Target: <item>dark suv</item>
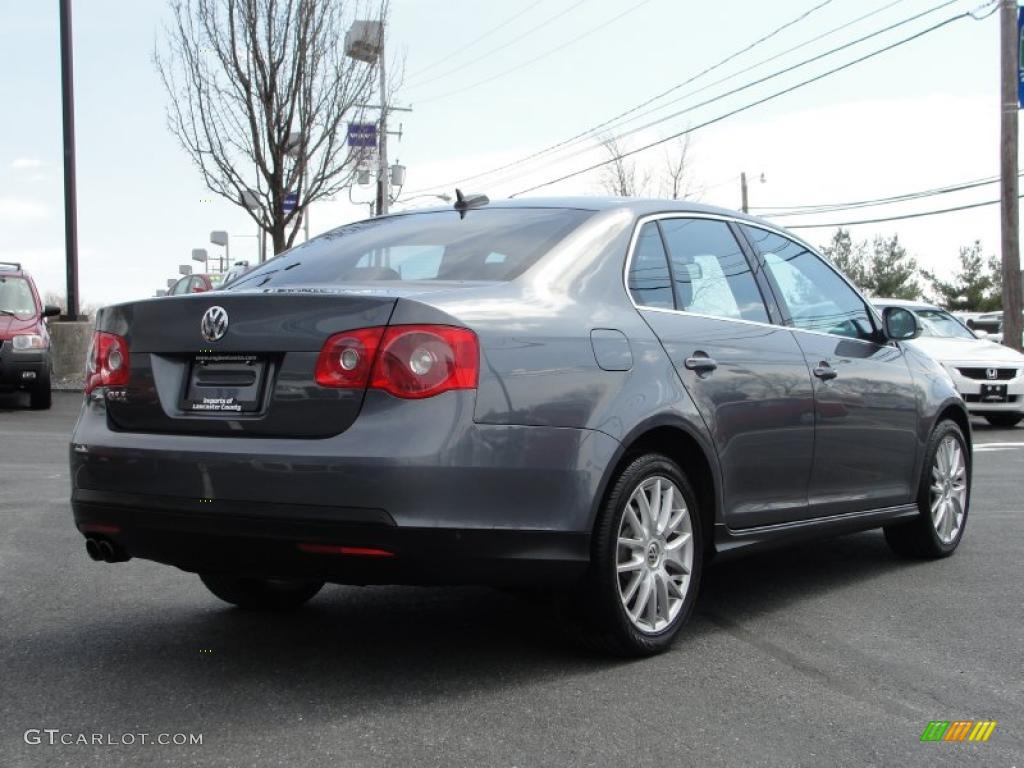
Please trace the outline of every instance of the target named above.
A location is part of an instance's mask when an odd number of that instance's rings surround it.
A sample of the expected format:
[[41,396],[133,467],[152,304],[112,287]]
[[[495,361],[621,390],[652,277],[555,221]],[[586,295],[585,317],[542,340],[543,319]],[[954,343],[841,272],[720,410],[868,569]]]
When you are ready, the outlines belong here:
[[0,391],[28,390],[32,409],[48,409],[51,403],[50,376],[51,370],[50,341],[45,318],[60,314],[60,307],[42,304],[34,282],[18,263],[0,262]]

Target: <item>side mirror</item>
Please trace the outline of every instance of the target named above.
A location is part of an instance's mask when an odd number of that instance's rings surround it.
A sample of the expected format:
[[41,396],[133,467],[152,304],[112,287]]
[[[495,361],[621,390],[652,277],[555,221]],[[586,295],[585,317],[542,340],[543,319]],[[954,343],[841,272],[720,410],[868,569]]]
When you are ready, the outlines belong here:
[[989,333],[987,331],[980,329],[974,329],[973,332],[977,339],[985,339],[989,337]]
[[914,339],[921,335],[922,328],[915,314],[903,307],[886,307],[883,312],[883,321],[886,334],[890,340],[901,341]]
[[42,316],[45,317],[52,317],[61,315],[62,311],[60,307],[55,305],[44,305]]

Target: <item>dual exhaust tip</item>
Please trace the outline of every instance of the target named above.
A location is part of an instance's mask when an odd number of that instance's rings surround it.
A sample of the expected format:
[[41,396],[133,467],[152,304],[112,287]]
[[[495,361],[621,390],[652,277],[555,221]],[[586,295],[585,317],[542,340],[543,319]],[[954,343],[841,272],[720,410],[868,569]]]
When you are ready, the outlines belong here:
[[101,561],[109,563],[123,562],[129,560],[131,556],[124,550],[107,539],[95,538],[91,537],[86,539],[85,544],[87,554],[94,561]]

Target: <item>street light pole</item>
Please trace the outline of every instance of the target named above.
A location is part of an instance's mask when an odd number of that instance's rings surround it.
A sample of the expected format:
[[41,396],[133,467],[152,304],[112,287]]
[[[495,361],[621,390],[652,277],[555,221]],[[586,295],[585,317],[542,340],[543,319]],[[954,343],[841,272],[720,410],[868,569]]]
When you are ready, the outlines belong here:
[[71,320],[78,320],[80,307],[78,267],[77,212],[74,114],[73,77],[73,54],[71,0],[60,0],[60,34],[63,123],[65,227],[66,259],[66,317]]
[[381,110],[379,125],[379,158],[376,212],[378,216],[387,214],[389,209],[389,170],[387,156],[387,144],[388,140],[387,127],[387,118],[388,108],[386,86],[384,36],[384,25],[382,20],[380,28],[379,66]]
[[744,213],[748,213],[748,189],[746,173],[742,171],[740,179],[741,183],[741,211]]
[[1003,343],[1019,352],[1022,348],[1022,284],[1020,267],[1018,153],[1019,63],[1020,41],[1018,37],[1017,0],[1002,0],[1000,19],[1001,60],[1000,73],[1001,135],[1000,147],[1001,167],[1001,212]]

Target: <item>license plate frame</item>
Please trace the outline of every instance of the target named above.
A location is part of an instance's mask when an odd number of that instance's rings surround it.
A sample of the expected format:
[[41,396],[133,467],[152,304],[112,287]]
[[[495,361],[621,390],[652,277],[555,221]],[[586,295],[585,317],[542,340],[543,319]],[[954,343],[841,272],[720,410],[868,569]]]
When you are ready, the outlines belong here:
[[255,415],[263,409],[264,394],[270,363],[268,356],[252,353],[201,353],[193,356],[189,361],[181,403],[181,410],[190,415],[222,416],[227,415]]
[[1008,386],[1005,384],[986,384],[981,384],[980,399],[982,403],[1004,403],[1008,402]]

